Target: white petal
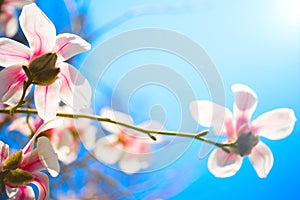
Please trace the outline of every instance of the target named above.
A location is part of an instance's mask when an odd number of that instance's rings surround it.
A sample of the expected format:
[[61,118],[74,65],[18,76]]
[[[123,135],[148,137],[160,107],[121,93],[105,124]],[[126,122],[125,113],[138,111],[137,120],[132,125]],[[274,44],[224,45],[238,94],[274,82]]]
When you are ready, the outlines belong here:
[[250,153],[249,158],[253,166],[257,173],[257,175],[261,178],[266,178],[271,169],[273,165],[274,159],[271,151],[264,143],[260,142],[252,149],[251,155]]
[[211,173],[217,177],[223,178],[232,176],[236,174],[236,173],[240,168],[242,164],[242,157],[241,157],[238,155],[231,153],[227,153],[221,149],[215,149],[211,154],[208,160],[208,169],[209,169]]
[[[124,113],[116,111],[107,107],[104,107],[100,112],[100,116],[103,117],[107,118],[121,122],[129,124],[132,124],[133,122],[132,118],[128,115]],[[107,131],[111,133],[117,134],[123,131],[124,131],[124,127],[120,126],[110,123],[104,122],[100,122],[102,127]]]
[[130,155],[131,154],[125,154],[124,156],[119,163],[119,167],[121,170],[122,171],[128,174],[132,174],[137,172],[142,168],[141,165],[140,161],[136,158],[135,157]]
[[43,137],[39,137],[37,143],[37,148],[40,160],[44,163],[43,164],[48,171],[52,177],[56,177],[59,174],[60,170],[60,166],[58,162],[58,157],[56,153],[54,151],[49,139],[47,137],[41,136]]
[[280,109],[276,109],[265,113],[261,115],[255,120],[254,120],[252,124],[255,130],[256,134],[265,137],[269,139],[276,140],[284,138],[290,135],[293,131],[296,120],[296,118],[293,110],[286,108],[282,108]]
[[96,146],[94,150],[94,154],[97,159],[107,164],[113,164],[120,160],[121,157],[123,153],[121,144],[120,146],[115,145],[118,141],[118,137],[115,135],[109,135],[99,139],[96,143]]
[[96,138],[97,129],[96,127],[89,124],[86,128],[81,131],[79,135],[86,149],[91,150],[95,148],[95,144]]
[[234,137],[234,133],[232,119],[232,114],[230,110],[229,109],[214,103],[210,101],[204,100],[200,101],[195,101],[191,102],[190,106],[190,110],[193,118],[201,125],[205,127],[213,127],[214,131],[217,135],[223,134],[227,134],[229,138],[230,138]]

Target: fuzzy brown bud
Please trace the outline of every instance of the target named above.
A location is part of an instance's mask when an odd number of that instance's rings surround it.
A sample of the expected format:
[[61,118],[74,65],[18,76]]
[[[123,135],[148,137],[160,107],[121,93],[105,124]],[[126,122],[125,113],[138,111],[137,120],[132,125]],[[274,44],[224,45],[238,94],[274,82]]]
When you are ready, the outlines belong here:
[[28,68],[24,66],[23,67],[24,70],[27,76],[32,82],[33,83],[38,85],[47,86],[53,83],[57,78],[57,76],[60,71],[60,69],[55,67],[55,66],[57,59],[57,54],[55,53],[48,53],[43,55],[36,58],[30,63]]

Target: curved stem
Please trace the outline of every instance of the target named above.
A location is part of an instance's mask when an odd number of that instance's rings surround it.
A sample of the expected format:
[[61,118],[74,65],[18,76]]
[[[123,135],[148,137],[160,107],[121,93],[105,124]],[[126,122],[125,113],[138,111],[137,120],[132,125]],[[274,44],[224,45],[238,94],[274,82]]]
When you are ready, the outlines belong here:
[[[172,131],[154,130],[146,129],[130,124],[129,124],[111,119],[95,115],[87,114],[77,114],[67,113],[57,112],[56,116],[59,117],[72,118],[74,119],[79,118],[83,118],[93,120],[110,123],[122,126],[131,129],[141,132],[146,134],[153,139],[156,138],[150,134],[157,134],[171,136],[175,136],[191,138],[199,140],[216,146],[223,149],[223,150],[227,152],[230,151],[225,147],[231,146],[231,144],[227,144],[217,143],[208,139],[203,137],[205,135],[209,132],[208,130],[204,130],[198,133],[198,134],[182,132]],[[20,108],[16,110],[15,109],[14,113],[18,113],[33,114],[37,115],[37,110],[28,108]],[[11,109],[0,109],[0,113],[6,114],[10,114]]]

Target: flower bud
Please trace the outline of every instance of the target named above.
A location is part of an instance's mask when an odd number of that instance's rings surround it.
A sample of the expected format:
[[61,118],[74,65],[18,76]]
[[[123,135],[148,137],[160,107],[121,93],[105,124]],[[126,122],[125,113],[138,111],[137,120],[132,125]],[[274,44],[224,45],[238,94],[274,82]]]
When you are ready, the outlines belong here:
[[246,156],[250,154],[253,148],[254,147],[258,144],[259,140],[258,136],[257,136],[251,132],[246,132],[248,133],[244,133],[239,136],[236,142],[236,145],[231,147],[230,148],[230,149],[232,152],[241,156]]
[[28,78],[31,79],[32,83],[39,85],[46,86],[47,86],[53,83],[57,78],[58,73],[60,72],[60,68],[55,68],[55,66],[57,59],[57,54],[55,53],[48,53],[34,59],[29,65],[28,71],[24,69],[24,70]]

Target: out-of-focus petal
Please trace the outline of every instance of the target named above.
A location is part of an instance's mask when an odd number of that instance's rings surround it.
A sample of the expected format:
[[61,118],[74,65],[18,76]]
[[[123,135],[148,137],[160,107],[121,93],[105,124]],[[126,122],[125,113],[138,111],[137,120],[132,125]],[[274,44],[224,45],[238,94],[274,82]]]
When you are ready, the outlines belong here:
[[249,158],[257,174],[260,178],[266,178],[271,169],[273,165],[274,159],[271,151],[264,143],[260,142],[252,149],[251,155],[250,153]]
[[9,146],[3,142],[1,140],[0,143],[0,165],[6,160],[9,154]]
[[80,37],[76,35],[68,33],[65,33],[57,35],[56,39],[56,43],[54,48],[54,52],[56,52],[58,56],[59,61],[63,61],[67,60],[77,54],[81,53],[90,49],[91,47],[91,45],[83,39]]
[[94,149],[95,145],[97,129],[96,127],[91,125],[90,123],[89,125],[87,125],[85,129],[79,130],[81,131],[79,135],[79,136],[82,141],[82,142],[87,149],[90,150]]
[[123,145],[117,145],[118,139],[119,138],[115,135],[109,135],[99,139],[96,143],[96,146],[94,150],[94,154],[97,159],[107,164],[113,164],[120,160],[121,157],[123,153],[122,146]]
[[33,181],[31,182],[37,187],[39,194],[37,200],[48,200],[49,198],[49,183],[48,176],[46,174],[39,172],[35,172],[37,173],[33,173],[33,174],[35,177]]
[[14,65],[19,64],[19,65],[22,70],[21,65],[24,64],[28,64],[28,60],[30,59],[30,52],[29,48],[22,44],[11,39],[5,38],[0,38],[0,66],[5,67],[11,66]]
[[126,153],[122,158],[119,163],[119,166],[120,170],[128,174],[132,174],[137,172],[140,170],[145,168],[149,166],[149,159],[143,159],[139,158],[139,155],[129,154],[131,153]]
[[18,21],[14,14],[14,12],[10,14],[8,13],[6,13],[7,16],[7,14],[9,15],[5,25],[4,31],[6,36],[8,37],[12,37],[17,33],[18,29]]
[[233,153],[227,153],[221,149],[215,149],[211,154],[208,160],[208,168],[209,170],[214,176],[222,178],[229,177],[235,175],[236,173],[240,168],[242,164],[242,157]]
[[[27,78],[23,70],[19,65],[15,65],[15,66],[8,67],[0,71],[0,78],[1,82],[0,87],[0,93],[1,101],[4,103],[12,106],[17,104],[19,101],[22,95],[23,89],[23,83]],[[31,88],[30,86],[27,90],[27,94],[26,95],[28,94]]]
[[47,130],[58,127],[62,124],[63,120],[61,119],[56,119],[54,120],[53,120],[46,122],[39,127],[39,128],[31,139],[26,145],[23,149],[24,154],[26,154],[33,150],[33,149],[35,142],[36,139],[39,134],[44,131]]
[[59,73],[59,77],[61,81],[60,97],[62,101],[72,108],[76,111],[89,107],[91,102],[91,96],[92,94],[90,85],[86,78],[76,69],[72,66],[66,63],[61,63],[58,67],[60,68],[61,72]]
[[229,109],[214,103],[210,101],[204,100],[200,100],[202,101],[195,101],[191,102],[190,106],[190,110],[193,118],[201,125],[205,127],[213,127],[214,131],[217,135],[226,134],[227,134],[230,139],[233,139],[235,136],[235,132],[233,128],[232,115],[231,111]]
[[[113,109],[106,107],[100,110],[100,116],[121,122],[129,124],[132,124],[133,122],[132,118],[128,115],[124,113],[116,111],[113,110]],[[123,131],[124,129],[124,127],[120,126],[110,123],[104,122],[100,122],[102,127],[103,128],[107,131],[112,133],[117,134]]]
[[236,119],[236,128],[238,132],[242,132],[238,130],[241,128],[245,128],[245,125],[249,124],[250,119],[257,105],[257,96],[252,89],[245,85],[241,84],[233,84],[231,88],[234,94],[235,100],[233,111]]
[[34,2],[34,0],[6,0],[6,4],[7,3],[10,5],[20,9],[21,8],[25,5],[29,4]]
[[21,186],[13,188],[8,186],[6,186],[6,191],[7,195],[9,198],[9,200],[24,199],[29,200],[33,200],[35,199],[35,195],[33,190],[32,187],[28,186]]
[[60,86],[57,80],[56,82],[55,82],[48,86],[41,86],[37,85],[35,88],[34,93],[34,99],[37,110],[39,115],[45,122],[53,119],[56,117],[56,113],[59,105],[60,99],[59,95],[60,87]]
[[31,135],[31,131],[28,126],[28,124],[29,123],[31,127],[34,123],[34,119],[31,117],[28,118],[28,122],[27,124],[27,118],[25,117],[20,117],[18,118],[13,120],[8,127],[8,130],[11,131],[13,130],[18,131],[25,135],[29,137]]
[[44,166],[48,171],[52,177],[56,177],[59,174],[60,170],[60,166],[58,162],[58,158],[56,153],[54,151],[50,142],[48,138],[43,136],[44,137],[39,137],[37,143],[37,148],[39,156],[40,161],[42,162]]
[[254,132],[259,135],[265,137],[269,139],[276,140],[284,138],[288,136],[292,133],[296,120],[296,118],[293,110],[286,108],[282,108],[280,109],[276,109],[265,113],[261,115],[255,120],[254,120],[252,124],[253,126]]
[[33,57],[47,53],[52,52],[55,44],[56,36],[56,30],[53,24],[43,12],[39,9],[35,3],[33,3],[29,5],[25,5],[22,10],[19,20],[20,21],[20,25],[29,44],[33,53]]

